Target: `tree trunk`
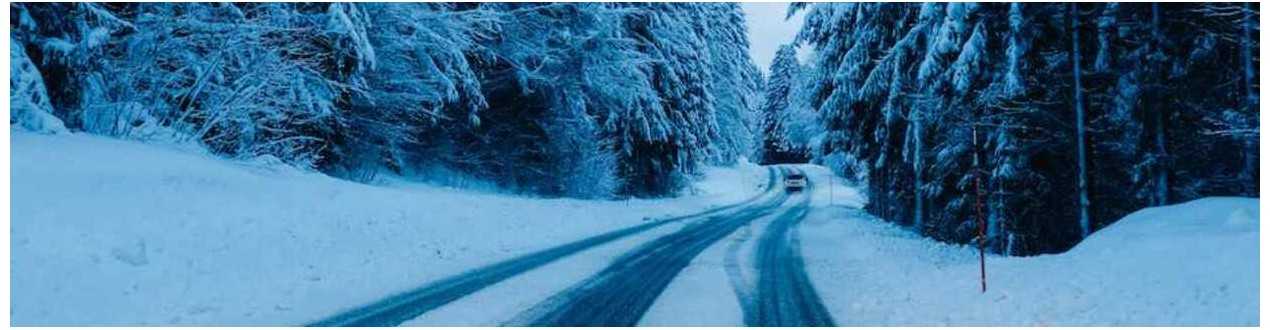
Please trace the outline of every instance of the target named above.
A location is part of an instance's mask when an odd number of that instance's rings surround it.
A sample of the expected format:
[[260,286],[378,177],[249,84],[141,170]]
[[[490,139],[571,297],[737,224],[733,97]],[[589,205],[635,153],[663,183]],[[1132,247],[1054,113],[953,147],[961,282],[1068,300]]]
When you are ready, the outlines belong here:
[[913,155],[914,159],[913,164],[913,168],[915,177],[914,184],[914,218],[913,227],[920,233],[922,232],[923,218],[923,197],[921,191],[923,183],[923,158],[922,154],[923,150],[922,127],[923,124],[920,110],[914,109],[913,130],[914,148]]
[[1076,128],[1077,170],[1077,179],[1079,218],[1082,239],[1091,233],[1091,223],[1088,208],[1089,203],[1087,190],[1086,171],[1085,129],[1081,79],[1082,75],[1080,67],[1081,56],[1079,45],[1079,26],[1078,11],[1075,3],[1070,3],[1069,8],[1069,18],[1071,22],[1072,48],[1072,65],[1074,84],[1073,91]]
[[1243,56],[1242,57],[1246,98],[1247,105],[1252,110],[1256,109],[1258,93],[1256,88],[1253,86],[1255,82],[1255,75],[1257,68],[1253,66],[1253,53],[1251,45],[1254,40],[1251,33],[1252,27],[1258,24],[1254,21],[1255,17],[1249,3],[1244,3],[1244,21],[1242,25],[1242,38],[1241,43]]
[[[1244,21],[1241,25],[1242,29],[1241,39],[1243,74],[1245,89],[1245,99],[1246,113],[1258,113],[1258,92],[1254,85],[1256,81],[1255,74],[1257,69],[1253,64],[1253,53],[1251,45],[1254,40],[1251,31],[1256,24],[1250,3],[1244,3]],[[1245,182],[1253,182],[1257,180],[1252,172],[1258,169],[1258,139],[1245,139],[1245,144],[1244,167],[1240,174]]]
[[989,203],[987,219],[988,223],[988,232],[987,236],[990,240],[991,245],[990,247],[993,252],[1008,255],[1008,251],[1004,237],[1006,232],[1002,213],[1005,204],[1004,197],[1005,192],[1001,180],[992,180],[988,183],[990,187],[995,186],[994,192],[989,197]]
[[[1167,165],[1168,156],[1164,126],[1167,108],[1161,100],[1161,96],[1157,89],[1157,93],[1152,93],[1155,100],[1152,112],[1156,150],[1155,183],[1155,191],[1154,206],[1160,206],[1168,203],[1169,183],[1168,179],[1169,169]],[[1158,3],[1152,3],[1152,29],[1153,41],[1156,51],[1161,51],[1163,41],[1160,29],[1160,12]]]

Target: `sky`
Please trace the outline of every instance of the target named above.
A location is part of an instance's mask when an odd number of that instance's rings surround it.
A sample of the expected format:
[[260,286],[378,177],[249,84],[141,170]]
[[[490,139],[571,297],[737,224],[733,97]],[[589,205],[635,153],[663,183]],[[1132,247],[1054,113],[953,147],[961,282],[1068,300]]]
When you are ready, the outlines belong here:
[[[785,16],[789,2],[744,2],[741,6],[746,16],[749,39],[751,45],[750,54],[756,65],[760,67],[761,71],[767,74],[771,62],[780,45],[791,42],[801,26],[806,9],[786,21]],[[800,58],[804,58],[805,47],[799,51]]]

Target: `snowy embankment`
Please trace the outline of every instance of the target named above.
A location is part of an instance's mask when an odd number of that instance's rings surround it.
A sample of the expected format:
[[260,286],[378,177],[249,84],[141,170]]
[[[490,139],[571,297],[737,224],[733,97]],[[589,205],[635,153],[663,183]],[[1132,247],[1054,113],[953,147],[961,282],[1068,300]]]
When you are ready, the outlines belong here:
[[743,200],[759,192],[766,181],[766,170],[748,163],[733,169],[711,168],[689,196],[658,200],[598,201],[529,198],[417,185],[390,187],[371,186],[283,168],[226,161],[194,152],[85,135],[48,136],[12,131],[11,314],[13,325],[130,325],[155,324],[238,325],[299,325],[471,268],[663,216],[684,214]]
[[[1257,198],[1206,198],[1190,202],[1138,211],[1093,235],[1067,253],[1029,257],[987,257],[988,292],[980,294],[978,252],[971,247],[947,245],[933,241],[849,207],[820,208],[812,212],[800,229],[810,274],[827,306],[841,325],[1233,325],[1257,325],[1259,321],[1259,210]],[[827,190],[816,191],[822,207]]]

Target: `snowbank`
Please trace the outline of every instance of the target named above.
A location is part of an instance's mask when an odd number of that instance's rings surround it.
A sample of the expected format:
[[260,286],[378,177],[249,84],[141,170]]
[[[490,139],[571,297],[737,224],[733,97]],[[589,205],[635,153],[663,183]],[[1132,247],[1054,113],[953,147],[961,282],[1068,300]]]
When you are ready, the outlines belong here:
[[601,201],[528,198],[424,186],[378,187],[343,181],[316,174],[222,160],[188,151],[85,135],[48,136],[12,131],[11,318],[13,325],[299,325],[470,268],[658,217],[695,212],[708,207],[740,201],[758,192],[766,181],[766,170],[748,164],[732,169],[710,169],[694,195],[662,200]]
[[838,321],[846,325],[1070,325],[1165,325],[1176,326],[1223,325],[1256,326],[1259,322],[1259,211],[1257,198],[1208,198],[1181,204],[1141,210],[1096,233],[1067,253],[1024,258],[988,257],[988,292],[980,294],[978,255],[974,248],[938,243],[849,207],[836,207],[813,212],[801,228],[810,275]]

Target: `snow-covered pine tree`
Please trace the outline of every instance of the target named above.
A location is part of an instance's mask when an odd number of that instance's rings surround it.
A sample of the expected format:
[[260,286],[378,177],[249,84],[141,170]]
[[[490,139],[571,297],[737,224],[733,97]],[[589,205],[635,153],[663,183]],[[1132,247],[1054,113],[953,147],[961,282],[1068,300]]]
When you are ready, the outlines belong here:
[[794,45],[786,44],[779,48],[770,67],[766,86],[765,101],[762,109],[763,127],[761,139],[762,145],[760,161],[764,163],[779,163],[798,162],[807,160],[806,147],[790,141],[785,122],[789,117],[788,113],[795,110],[790,107],[798,101],[792,99],[802,76],[801,70]]
[[[787,98],[787,111],[783,111],[783,117],[780,121],[784,132],[784,137],[790,145],[800,147],[804,158],[816,163],[815,157],[824,157],[819,151],[823,146],[821,142],[825,137],[826,131],[823,127],[823,122],[820,117],[820,113],[810,106],[810,86],[814,85],[813,74],[806,64],[799,62],[796,70],[797,74],[790,83],[791,90]],[[852,170],[853,173],[862,173],[862,170]],[[754,159],[762,159],[757,155]],[[761,132],[761,128],[755,130]]]
[[346,49],[340,51],[351,65],[345,64],[349,71],[347,101],[340,117],[341,139],[337,145],[341,160],[334,169],[346,176],[356,176],[355,171],[375,171],[384,168],[406,175],[412,175],[438,157],[439,135],[451,129],[462,129],[479,123],[479,114],[487,105],[476,70],[470,65],[469,56],[480,58],[482,54],[474,39],[485,30],[485,22],[492,19],[486,11],[456,12],[446,4],[331,4],[328,27]]
[[682,4],[634,4],[621,6],[636,11],[624,19],[625,29],[651,61],[646,66],[653,87],[660,97],[662,114],[653,114],[653,118],[665,118],[665,122],[654,122],[641,139],[620,139],[615,147],[621,150],[619,172],[625,180],[622,193],[626,195],[644,196],[663,195],[679,189],[699,165],[707,161],[714,155],[737,153],[724,150],[725,145],[719,142],[721,134],[715,99],[709,88],[711,61],[707,39],[701,32],[701,26],[706,23],[696,12],[702,4]]
[[[498,24],[497,42],[487,44],[500,60],[489,63],[482,68],[487,78],[483,83],[491,104],[485,127],[516,130],[516,125],[531,124],[541,128],[505,136],[529,135],[536,138],[498,142],[522,150],[532,150],[533,159],[520,160],[508,165],[520,167],[524,174],[541,176],[539,192],[584,197],[604,197],[616,195],[622,188],[623,178],[618,176],[619,155],[624,151],[617,147],[628,140],[666,139],[665,123],[669,120],[645,70],[650,61],[624,29],[623,19],[637,11],[606,4],[575,4],[519,5],[505,4],[489,8],[512,16]],[[472,153],[500,149],[485,147],[466,151]],[[544,33],[542,28],[552,26],[551,33]]]
[[[911,171],[899,166],[905,143],[904,126],[899,122],[898,107],[887,107],[897,111],[879,112],[892,88],[889,77],[895,73],[894,64],[875,60],[885,55],[913,24],[918,13],[917,7],[905,4],[837,4],[811,6],[806,16],[803,28],[798,35],[799,42],[807,43],[815,50],[811,72],[813,82],[808,89],[809,105],[819,113],[826,131],[820,147],[820,158],[842,160],[841,164],[828,164],[839,171],[855,169],[847,176],[864,178],[871,196],[870,211],[889,219],[907,219],[911,197]],[[890,69],[876,70],[877,66]]]
[[1157,102],[1167,109],[1163,119],[1163,137],[1168,157],[1160,167],[1167,171],[1167,197],[1171,203],[1211,195],[1254,195],[1258,185],[1255,172],[1249,164],[1258,157],[1248,149],[1250,141],[1260,135],[1251,129],[1256,121],[1255,107],[1258,97],[1247,88],[1256,84],[1255,74],[1246,69],[1256,65],[1258,59],[1253,54],[1258,47],[1255,28],[1259,15],[1259,4],[1193,3],[1192,4],[1159,4],[1159,28],[1165,56],[1162,62],[1160,90],[1163,97]]
[[62,121],[52,114],[53,108],[49,100],[43,78],[38,70],[26,54],[26,51],[16,39],[12,41],[10,51],[11,67],[10,84],[10,101],[11,123],[29,130],[44,133],[62,133],[67,131]]
[[127,33],[135,28],[132,24],[120,18],[102,4],[94,3],[51,3],[47,4],[11,4],[11,10],[15,15],[11,40],[25,50],[25,55],[41,75],[54,114],[63,121],[66,127],[75,130],[82,129],[86,108],[96,105],[101,76],[95,73],[110,69],[107,60],[109,51],[117,46],[110,37],[115,33]]
[[[334,106],[336,83],[319,74],[325,53],[313,43],[313,32],[318,20],[293,4],[191,4],[142,4],[137,7],[137,32],[130,39],[126,53],[114,67],[145,72],[103,84],[107,106],[125,107],[137,102],[150,102],[150,113],[160,125],[174,129],[181,139],[200,142],[216,153],[237,157],[271,156],[302,167],[317,166],[330,144],[328,140],[336,113]],[[130,95],[125,90],[132,90],[134,98],[110,99]],[[127,108],[112,112],[127,113]]]
[[699,16],[697,27],[707,43],[710,69],[708,85],[715,108],[719,135],[714,140],[718,146],[709,161],[713,164],[722,165],[734,164],[737,159],[754,149],[753,128],[757,123],[756,112],[763,104],[761,97],[763,92],[760,87],[761,74],[749,55],[749,43],[744,14],[737,3],[701,3],[696,11]]
[[[975,169],[970,167],[970,126],[981,133],[985,156],[989,245],[996,252],[1019,254],[1060,251],[1077,242],[1084,233],[1108,225],[1104,219],[1115,219],[1150,202],[1251,190],[1236,183],[1250,158],[1236,139],[1218,136],[1232,122],[1249,123],[1252,116],[1220,115],[1246,106],[1249,92],[1220,87],[1200,88],[1196,86],[1243,86],[1248,65],[1240,65],[1246,40],[1244,20],[1220,20],[1216,17],[1256,17],[1255,11],[1228,4],[1160,5],[1159,29],[1154,33],[1150,4],[922,4],[797,4],[790,10],[808,10],[799,39],[815,49],[808,97],[825,131],[817,159],[834,168],[858,168],[871,200],[868,210],[886,219],[906,224],[921,221],[922,232],[940,239],[965,243],[972,235],[967,188]],[[1139,159],[1155,156],[1141,177],[1138,181],[1120,180]],[[1201,148],[1217,149],[1238,163],[1193,155]],[[892,132],[904,132],[898,144]]]

